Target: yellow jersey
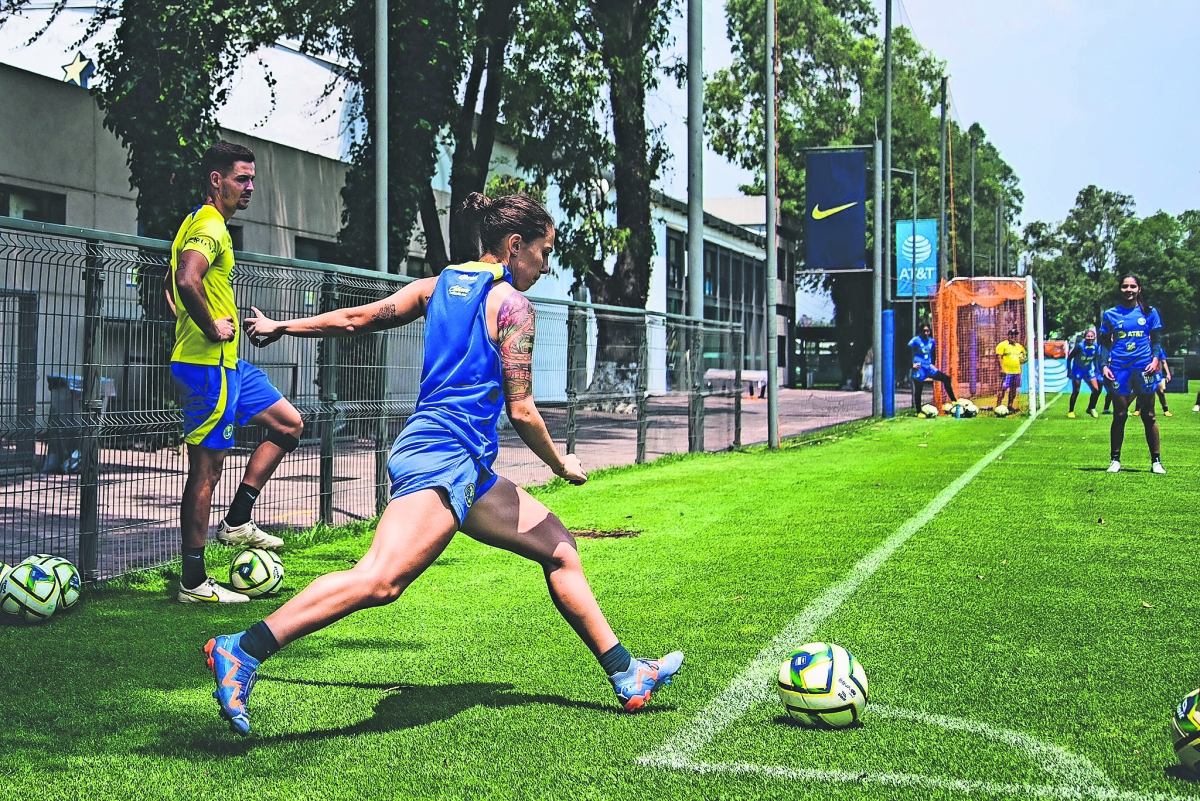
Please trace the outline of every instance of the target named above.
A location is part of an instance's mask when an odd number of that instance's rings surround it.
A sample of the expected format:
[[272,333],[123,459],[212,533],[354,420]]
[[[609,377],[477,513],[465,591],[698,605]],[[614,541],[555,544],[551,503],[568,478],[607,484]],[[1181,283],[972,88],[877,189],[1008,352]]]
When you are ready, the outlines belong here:
[[1024,347],[1018,343],[1003,340],[996,348],[996,353],[1000,358],[1002,371],[1006,374],[1019,374],[1022,368],[1022,364],[1027,361],[1027,353]]
[[[237,369],[238,314],[231,282],[234,264],[232,240],[222,216],[212,205],[204,204],[184,219],[173,243],[171,253],[171,285],[176,307],[176,342],[172,355],[172,361],[192,364],[213,365],[223,364],[227,367]],[[175,280],[175,274],[182,252],[197,251],[207,259],[209,267],[202,281],[213,320],[230,317],[234,320],[234,339],[228,342],[213,343],[192,319],[181,300]]]

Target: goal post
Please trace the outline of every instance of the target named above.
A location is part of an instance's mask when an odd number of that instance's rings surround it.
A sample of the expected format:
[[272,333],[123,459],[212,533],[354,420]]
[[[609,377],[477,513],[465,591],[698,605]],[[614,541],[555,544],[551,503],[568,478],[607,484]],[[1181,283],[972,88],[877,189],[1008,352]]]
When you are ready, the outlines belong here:
[[[1022,277],[956,278],[942,284],[932,305],[932,327],[938,346],[938,368],[950,376],[957,396],[973,399],[979,408],[986,410],[993,408],[1005,378],[996,349],[1012,328],[1018,329],[1017,340],[1025,348],[1029,358],[1022,369],[1018,403],[1034,417],[1045,407],[1044,379],[1044,325],[1041,293],[1031,275]],[[945,403],[941,385],[935,383],[935,403]]]

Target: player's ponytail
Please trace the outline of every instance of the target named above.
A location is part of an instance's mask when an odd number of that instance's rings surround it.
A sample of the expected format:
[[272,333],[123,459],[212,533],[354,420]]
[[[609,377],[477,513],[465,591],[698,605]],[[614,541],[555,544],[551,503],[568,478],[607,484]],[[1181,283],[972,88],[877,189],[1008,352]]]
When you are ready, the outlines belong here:
[[491,254],[507,263],[510,254],[506,251],[506,239],[516,233],[527,243],[547,236],[554,227],[553,219],[541,204],[524,194],[513,194],[490,199],[478,193],[471,193],[457,209],[452,226],[452,240],[471,258],[477,259],[486,254]]

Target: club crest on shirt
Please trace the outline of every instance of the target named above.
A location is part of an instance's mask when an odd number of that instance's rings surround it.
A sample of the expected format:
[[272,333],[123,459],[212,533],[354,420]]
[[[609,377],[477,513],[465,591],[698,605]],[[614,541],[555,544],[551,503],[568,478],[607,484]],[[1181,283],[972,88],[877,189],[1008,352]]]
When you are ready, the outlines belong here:
[[464,490],[464,497],[465,503],[468,508],[473,505],[475,498],[475,483],[469,483]]
[[224,439],[228,440],[232,438],[234,429],[232,422],[225,427],[223,431],[223,435]]
[[1147,321],[1145,317],[1139,317],[1137,321],[1138,325],[1145,325]]
[[459,297],[467,297],[471,292],[465,287],[456,285],[451,287],[447,290],[449,295]]

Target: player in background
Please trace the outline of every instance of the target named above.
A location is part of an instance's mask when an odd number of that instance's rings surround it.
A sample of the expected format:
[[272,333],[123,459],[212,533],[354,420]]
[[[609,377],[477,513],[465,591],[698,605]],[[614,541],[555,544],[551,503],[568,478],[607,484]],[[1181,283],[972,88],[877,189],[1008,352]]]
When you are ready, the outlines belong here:
[[1076,417],[1074,409],[1079,395],[1082,383],[1086,382],[1091,391],[1086,413],[1094,418],[1098,416],[1096,406],[1101,392],[1100,377],[1102,350],[1097,341],[1095,329],[1089,329],[1068,355],[1067,364],[1072,383],[1072,393],[1070,397],[1068,417],[1072,419]]
[[304,425],[298,412],[270,383],[264,372],[237,357],[238,328],[234,320],[238,313],[232,288],[233,248],[227,224],[236,213],[247,208],[254,190],[255,167],[253,151],[239,145],[221,141],[207,148],[202,161],[206,200],[183,220],[171,249],[171,282],[166,292],[176,315],[176,340],[170,369],[180,396],[188,458],[188,473],[181,504],[181,520],[183,569],[177,599],[185,603],[233,603],[249,601],[248,597],[218,585],[205,571],[204,552],[209,526],[212,494],[221,476],[223,460],[234,443],[234,427],[255,424],[267,429],[266,439],[252,453],[228,513],[218,526],[217,540],[226,545],[271,548],[281,547],[283,540],[261,531],[251,519],[253,503],[285,455],[296,448]]
[[926,381],[931,382],[936,381],[941,383],[951,402],[958,400],[953,390],[950,376],[936,368],[936,341],[931,334],[931,327],[927,324],[922,324],[919,330],[919,334],[911,339],[908,344],[912,353],[913,409],[920,409],[922,405],[923,386]]
[[392,495],[367,554],[350,569],[321,576],[267,617],[241,633],[215,637],[204,646],[218,686],[215,696],[235,732],[246,735],[250,725],[246,704],[261,662],[283,647],[356,611],[394,602],[446,548],[457,532],[532,560],[542,567],[553,604],[599,661],[625,710],[637,710],[680,669],[684,654],[675,651],[659,660],[634,659],[613,633],[585,578],[574,537],[542,503],[492,469],[498,450],[497,422],[504,411],[522,440],[558,476],[577,486],[588,478],[575,454],[561,454],[549,434],[532,395],[532,357],[535,334],[535,309],[523,294],[546,272],[555,237],[553,220],[541,205],[521,194],[491,200],[473,192],[458,210],[458,223],[474,227],[482,255],[477,262],[447,267],[439,276],[414,281],[382,301],[296,320],[273,321],[256,312],[243,323],[252,342],[261,347],[286,334],[299,337],[339,337],[384,330],[425,318],[423,371],[416,408],[392,448],[388,464]]
[[1166,390],[1168,384],[1172,381],[1173,377],[1169,366],[1166,352],[1164,348],[1160,346],[1158,352],[1160,367],[1160,380],[1157,386],[1156,393],[1162,407],[1163,413],[1165,417],[1173,417],[1173,414],[1169,411]]
[[1158,383],[1158,337],[1163,325],[1157,310],[1142,302],[1140,281],[1134,275],[1126,275],[1119,280],[1120,304],[1103,312],[1099,338],[1110,354],[1103,368],[1103,375],[1113,394],[1113,418],[1110,436],[1111,460],[1108,472],[1115,473],[1121,470],[1120,458],[1130,401],[1136,399],[1150,453],[1152,473],[1165,474],[1160,452],[1160,438],[1154,411],[1154,393]]
[[1008,337],[997,345],[996,351],[1003,376],[996,400],[996,406],[1002,405],[1005,392],[1009,393],[1007,407],[1013,412],[1017,411],[1016,401],[1021,383],[1021,372],[1022,366],[1028,359],[1027,350],[1016,340],[1020,333],[1015,326],[1008,331]]

